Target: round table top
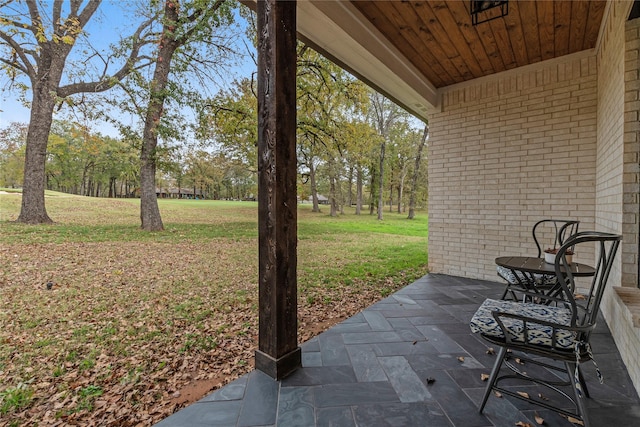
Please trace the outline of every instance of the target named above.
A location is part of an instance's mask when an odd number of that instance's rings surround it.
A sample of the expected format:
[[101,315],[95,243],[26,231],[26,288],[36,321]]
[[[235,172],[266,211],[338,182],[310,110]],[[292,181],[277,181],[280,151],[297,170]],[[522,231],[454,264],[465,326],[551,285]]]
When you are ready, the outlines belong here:
[[[555,268],[554,264],[547,263],[543,258],[515,256],[496,257],[495,263],[500,266],[510,269],[531,273],[542,274],[555,274]],[[574,262],[569,265],[571,273],[576,277],[585,276],[593,276],[595,273],[595,269],[588,265]]]

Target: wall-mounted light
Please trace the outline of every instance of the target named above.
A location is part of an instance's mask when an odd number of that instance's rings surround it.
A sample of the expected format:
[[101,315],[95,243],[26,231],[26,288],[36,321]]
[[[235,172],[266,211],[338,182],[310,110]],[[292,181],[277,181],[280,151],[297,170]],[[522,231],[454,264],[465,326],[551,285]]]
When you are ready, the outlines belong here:
[[472,19],[472,24],[475,25],[505,16],[508,14],[508,0],[470,0],[470,12]]

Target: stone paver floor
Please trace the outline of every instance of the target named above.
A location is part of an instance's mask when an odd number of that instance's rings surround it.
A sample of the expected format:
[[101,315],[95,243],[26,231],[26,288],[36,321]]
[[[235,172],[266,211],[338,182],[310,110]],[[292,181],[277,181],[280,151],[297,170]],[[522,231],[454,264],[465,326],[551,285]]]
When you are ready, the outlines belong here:
[[[468,321],[485,297],[500,298],[504,284],[429,273],[410,285],[301,345],[303,367],[287,378],[279,382],[258,371],[253,371],[158,423],[157,427],[252,426],[331,426],[335,427],[364,426],[451,426],[468,427],[513,426],[520,422],[536,426],[535,415],[542,416],[546,426],[574,426],[556,413],[511,398],[491,396],[483,415],[477,409],[485,384],[480,376],[490,371],[496,356],[487,353],[487,343],[469,330]],[[603,319],[591,339],[596,359],[606,381],[599,385],[592,363],[583,364],[583,370],[591,396],[588,403],[592,427],[640,426],[640,401]],[[540,391],[520,388],[533,393]]]

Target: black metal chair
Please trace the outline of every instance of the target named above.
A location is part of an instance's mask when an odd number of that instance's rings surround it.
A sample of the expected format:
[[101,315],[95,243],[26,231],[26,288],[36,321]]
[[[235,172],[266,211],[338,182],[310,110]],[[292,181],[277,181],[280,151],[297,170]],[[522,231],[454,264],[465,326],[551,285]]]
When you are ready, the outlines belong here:
[[[505,395],[514,397],[583,421],[585,426],[589,425],[583,396],[590,397],[579,367],[581,362],[593,360],[589,339],[595,326],[600,304],[622,236],[614,234],[587,231],[578,233],[568,239],[559,249],[555,262],[556,279],[560,290],[555,297],[546,297],[556,304],[511,301],[486,299],[474,315],[470,324],[472,331],[478,333],[489,342],[500,347],[480,408],[482,412],[492,391],[497,391]],[[582,253],[590,253],[589,245],[595,246],[595,274],[588,289],[576,295],[579,287],[570,271],[564,267],[567,263],[566,252],[574,247]],[[509,380],[515,380],[517,385],[531,383],[544,386],[562,395],[565,405],[539,398],[537,393],[517,393],[513,387],[508,387]],[[509,369],[505,373],[500,369],[504,366]],[[596,366],[596,370],[601,381],[600,373]]]
[[[535,223],[532,229],[532,236],[537,248],[537,258],[543,257],[544,251],[550,248],[557,249],[569,238],[578,232],[580,221],[576,220],[543,219]],[[497,266],[497,274],[507,282],[504,292],[501,299],[505,299],[509,296],[514,300],[519,300],[515,291],[526,291],[526,287],[523,283],[528,283],[533,277],[536,286],[543,289],[556,285],[556,279],[555,275],[547,275],[537,274],[532,277],[525,277],[522,272],[514,271],[501,266]]]

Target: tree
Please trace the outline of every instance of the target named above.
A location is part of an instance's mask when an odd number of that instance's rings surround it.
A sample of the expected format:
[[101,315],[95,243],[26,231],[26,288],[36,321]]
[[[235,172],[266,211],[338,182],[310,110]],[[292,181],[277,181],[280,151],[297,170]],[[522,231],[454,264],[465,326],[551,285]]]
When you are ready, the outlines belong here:
[[386,146],[389,139],[392,126],[397,122],[407,117],[407,113],[395,104],[382,95],[376,92],[372,92],[370,97],[372,120],[374,125],[381,137],[381,141],[379,149],[378,176],[378,220],[382,220],[384,203],[383,195],[384,185],[384,170]]
[[117,183],[119,179],[127,180],[126,173],[131,167],[131,156],[136,153],[131,145],[124,141],[92,132],[88,126],[66,121],[54,120],[49,138],[46,168],[47,189],[88,196],[103,197],[116,197],[118,192]]
[[405,181],[410,169],[410,160],[413,156],[415,150],[415,146],[417,131],[410,128],[408,122],[402,121],[393,126],[390,137],[391,144],[387,147],[389,150],[388,156],[391,173],[389,181],[390,192],[389,196],[390,204],[390,213],[393,208],[394,194],[394,190],[397,191],[397,212],[401,214],[403,207]]
[[[134,82],[148,88],[146,106],[142,111],[144,126],[140,159],[141,215],[141,228],[148,231],[159,231],[164,229],[157,201],[156,190],[157,150],[159,137],[169,138],[178,136],[179,131],[172,120],[167,120],[165,112],[165,103],[172,98],[175,100],[185,96],[193,103],[199,99],[197,90],[189,91],[187,81],[182,86],[177,80],[171,81],[169,76],[173,73],[174,77],[191,72],[202,81],[211,77],[206,69],[213,62],[206,56],[213,50],[220,52],[229,50],[224,44],[216,43],[214,35],[222,26],[230,24],[233,20],[231,2],[227,0],[193,0],[189,1],[173,0],[164,0],[162,14],[162,29],[157,48],[153,74],[149,83],[145,84],[141,75]],[[202,68],[198,71],[193,65],[198,65]],[[134,92],[130,90],[130,94],[134,97]]]
[[417,187],[419,173],[422,153],[424,147],[428,139],[429,131],[429,127],[427,122],[424,128],[420,142],[418,146],[417,153],[415,159],[415,164],[413,172],[411,190],[410,196],[409,207],[408,219],[413,219],[415,216],[415,210]]
[[206,110],[201,116],[201,122],[199,130],[199,135],[223,147],[226,157],[245,164],[248,170],[257,173],[257,97],[255,91],[256,82],[247,78],[242,79],[234,81],[231,87],[226,90],[222,90],[208,102]]
[[24,173],[24,162],[26,138],[28,127],[25,123],[12,122],[6,128],[0,129],[0,186],[10,187],[14,188],[22,185],[22,181]]
[[367,88],[345,71],[305,45],[300,44],[298,51],[297,95],[298,99],[298,159],[308,172],[314,206],[312,211],[319,211],[317,196],[317,181],[316,173],[321,163],[329,181],[330,215],[336,216],[339,208],[343,212],[344,200],[340,182],[344,168],[344,155],[349,149],[348,143],[353,140],[348,136],[351,129],[347,125],[351,117],[360,113],[366,108]]
[[[53,0],[49,15],[44,10],[47,3],[7,0],[0,10],[0,62],[9,80],[17,86],[32,92],[31,111],[26,146],[22,203],[18,222],[29,223],[45,223],[52,222],[46,211],[44,198],[45,182],[45,169],[47,145],[54,109],[70,99],[72,95],[89,92],[100,92],[108,90],[132,71],[136,67],[140,67],[140,50],[148,41],[143,34],[149,27],[151,21],[144,21],[131,36],[127,58],[115,73],[108,73],[112,65],[111,57],[104,60],[101,74],[85,80],[83,75],[76,73],[74,79],[62,82],[69,57],[77,41],[86,35],[84,29],[100,5],[102,0],[71,0],[65,7],[63,0]],[[87,69],[86,64],[98,52],[87,48],[87,54],[78,61],[86,63],[80,69]],[[21,81],[24,76],[29,80],[29,86]]]
[[[374,154],[374,148],[379,145],[380,137],[376,131],[368,121],[364,115],[353,115],[348,122],[343,125],[343,138],[347,139],[346,146],[348,147],[345,153],[345,159],[350,168],[354,172],[356,189],[355,214],[360,216],[363,202],[364,188],[364,181],[369,170],[367,165]],[[352,177],[350,173],[349,192],[351,192]]]

